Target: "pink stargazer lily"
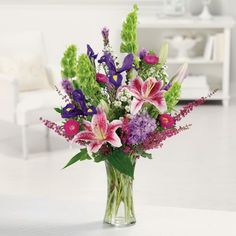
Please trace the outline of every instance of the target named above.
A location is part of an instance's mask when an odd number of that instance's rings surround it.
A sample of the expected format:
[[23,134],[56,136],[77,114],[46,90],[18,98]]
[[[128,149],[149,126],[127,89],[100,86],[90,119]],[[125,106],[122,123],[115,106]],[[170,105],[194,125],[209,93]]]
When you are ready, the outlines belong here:
[[123,146],[119,137],[116,133],[116,130],[122,126],[122,121],[118,120],[113,120],[110,124],[109,122],[104,111],[100,109],[99,108],[97,114],[93,115],[92,120],[91,122],[88,121],[84,121],[84,127],[85,131],[83,131],[77,134],[75,138],[75,142],[78,141],[86,141],[90,142],[88,146],[87,147],[88,152],[91,153],[96,153],[101,147],[101,146],[107,142],[111,144],[111,145],[115,147],[118,147]]
[[149,103],[153,105],[157,108],[160,113],[164,113],[167,109],[166,101],[165,100],[164,95],[165,91],[163,90],[162,89],[163,85],[163,81],[159,80],[155,80],[157,79],[151,77],[144,81],[139,77],[137,77],[132,80],[129,85],[124,87],[123,89],[127,89],[134,97],[131,103],[131,114],[136,114],[142,107],[144,103]]

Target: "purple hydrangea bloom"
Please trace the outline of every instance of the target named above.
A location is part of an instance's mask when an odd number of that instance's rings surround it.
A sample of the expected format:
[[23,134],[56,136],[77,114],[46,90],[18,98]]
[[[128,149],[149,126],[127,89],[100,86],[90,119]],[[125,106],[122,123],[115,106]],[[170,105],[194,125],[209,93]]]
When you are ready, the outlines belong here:
[[141,143],[143,141],[148,138],[148,135],[155,130],[157,126],[156,123],[155,119],[151,118],[147,113],[143,113],[141,114],[135,115],[128,125],[129,133],[128,142],[133,145]]
[[67,79],[63,79],[61,84],[63,89],[64,89],[65,93],[69,96],[71,96],[71,95],[73,91],[74,90],[72,85],[70,81]]

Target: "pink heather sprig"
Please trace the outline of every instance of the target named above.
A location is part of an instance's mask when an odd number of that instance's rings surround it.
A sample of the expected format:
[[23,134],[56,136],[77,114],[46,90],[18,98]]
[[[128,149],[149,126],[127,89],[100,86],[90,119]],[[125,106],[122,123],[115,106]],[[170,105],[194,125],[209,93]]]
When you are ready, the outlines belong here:
[[129,133],[130,133],[129,130],[129,119],[128,117],[124,117],[121,129],[122,130],[121,134],[121,138],[120,136],[123,145],[127,144],[128,143]]
[[201,105],[206,102],[206,100],[214,95],[218,90],[219,89],[216,89],[207,96],[205,97],[203,97],[187,104],[188,105],[183,106],[179,112],[180,113],[176,113],[174,116],[175,121],[179,121],[190,113],[193,109],[193,108]]
[[183,131],[187,130],[190,128],[191,124],[186,124],[188,125],[178,127],[178,128],[167,129],[160,132],[161,131],[155,131],[151,133],[147,139],[143,141],[143,143],[137,146],[137,150],[148,150],[161,147],[163,146],[163,143],[166,139],[176,135]]
[[41,122],[48,128],[52,130],[60,136],[64,137],[68,142],[72,140],[74,138],[71,136],[66,135],[65,130],[63,125],[59,125],[55,123],[45,119],[41,118],[40,117]]
[[56,91],[61,98],[61,99],[67,103],[71,101],[68,95],[61,93],[63,92],[59,89],[57,88],[59,87],[55,86]]

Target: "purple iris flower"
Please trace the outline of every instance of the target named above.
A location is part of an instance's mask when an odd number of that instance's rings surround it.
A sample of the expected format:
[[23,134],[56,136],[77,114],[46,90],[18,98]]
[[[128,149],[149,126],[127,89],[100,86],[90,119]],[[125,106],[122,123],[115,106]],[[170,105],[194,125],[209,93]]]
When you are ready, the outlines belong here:
[[122,77],[121,73],[125,71],[127,71],[133,68],[133,64],[134,58],[133,54],[129,54],[125,57],[121,68],[117,69],[114,61],[110,53],[105,53],[100,59],[98,62],[101,63],[105,62],[108,68],[108,74],[109,82],[115,86],[115,87],[119,87],[121,85],[123,77]]
[[71,104],[66,105],[62,110],[62,118],[68,118],[77,117],[79,115],[83,115],[83,111],[79,109],[76,108],[75,105],[74,105],[70,103]]
[[84,101],[85,99],[85,97],[81,89],[76,89],[78,90],[74,90],[72,93],[73,99],[77,102]]
[[81,89],[76,89],[78,90],[74,90],[72,94],[74,101],[76,101],[80,106],[81,110],[80,111],[79,109],[80,113],[79,115],[83,115],[87,116],[96,114],[97,112],[95,107],[93,106],[91,106],[87,107],[84,94],[83,93]]
[[93,50],[89,44],[87,44],[87,54],[89,57],[91,62],[92,58],[93,60],[97,60],[96,59],[98,55],[99,54],[95,54]]
[[94,106],[90,106],[84,111],[84,115],[88,116],[91,115],[97,114],[97,111],[95,107]]

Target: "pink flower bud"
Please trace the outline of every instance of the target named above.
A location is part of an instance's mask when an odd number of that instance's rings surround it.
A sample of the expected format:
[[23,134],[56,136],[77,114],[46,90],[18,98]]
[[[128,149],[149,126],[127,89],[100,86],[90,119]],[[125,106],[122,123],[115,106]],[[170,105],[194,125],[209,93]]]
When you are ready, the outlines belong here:
[[108,80],[107,76],[101,73],[97,73],[96,76],[96,81],[100,83],[107,83],[108,81]]
[[144,62],[148,64],[153,65],[157,64],[159,62],[159,58],[154,54],[148,54],[144,56]]
[[64,124],[64,128],[66,135],[70,136],[74,136],[75,135],[79,132],[79,126],[80,126],[78,122],[75,120],[69,120]]

